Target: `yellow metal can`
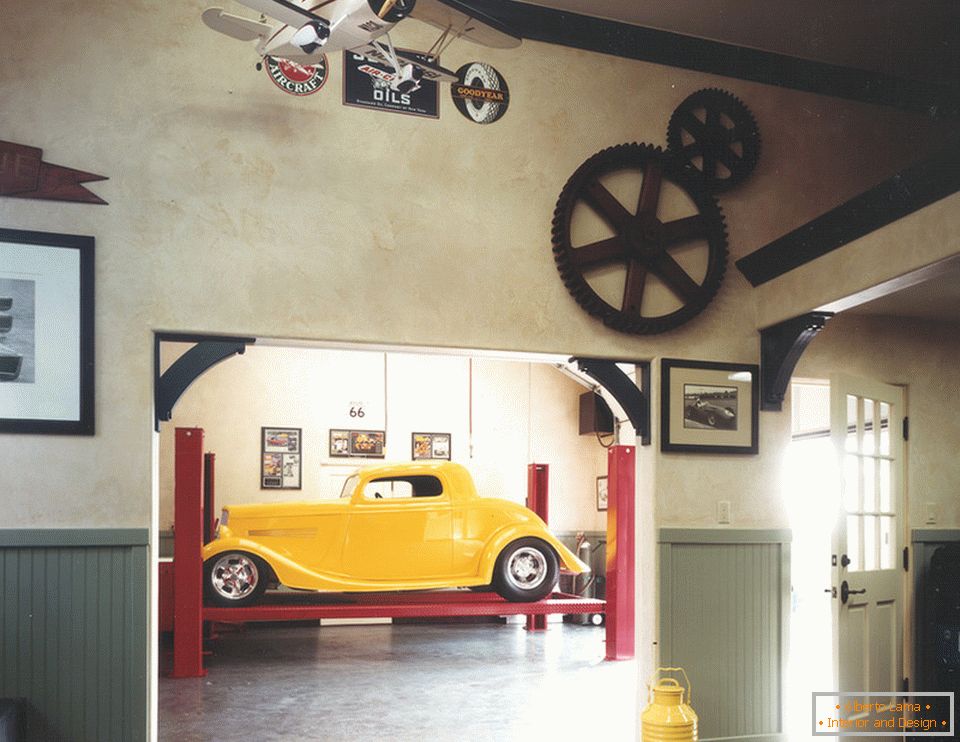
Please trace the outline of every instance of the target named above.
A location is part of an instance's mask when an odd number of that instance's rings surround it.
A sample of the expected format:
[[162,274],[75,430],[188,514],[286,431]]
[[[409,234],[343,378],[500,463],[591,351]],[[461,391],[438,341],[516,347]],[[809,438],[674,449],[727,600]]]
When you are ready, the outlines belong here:
[[[690,683],[683,668],[659,668],[648,685],[648,699],[652,693],[652,699],[641,715],[642,742],[690,742],[698,739],[698,717],[689,703],[691,696]],[[664,672],[680,672],[686,682],[687,702],[684,702],[684,687],[675,678],[658,678]]]

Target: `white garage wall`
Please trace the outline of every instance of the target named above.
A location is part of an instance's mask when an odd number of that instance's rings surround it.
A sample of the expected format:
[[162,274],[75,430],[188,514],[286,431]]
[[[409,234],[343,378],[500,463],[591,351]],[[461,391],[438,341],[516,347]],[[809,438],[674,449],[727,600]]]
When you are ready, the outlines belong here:
[[[332,428],[387,430],[385,461],[410,461],[412,432],[440,432],[452,434],[452,459],[469,467],[482,495],[525,501],[528,463],[550,464],[551,526],[555,531],[604,529],[606,516],[595,509],[595,477],[605,473],[606,454],[593,436],[578,436],[578,397],[585,389],[547,364],[413,354],[256,346],[214,367],[190,387],[175,408],[172,422],[162,424],[160,448],[161,497],[160,526],[166,530],[173,522],[173,432],[176,427],[203,427],[207,450],[217,453],[217,504],[279,501],[337,497],[346,476],[358,466],[377,460],[330,458],[327,432]],[[295,427],[303,429],[302,491],[259,489],[260,427]],[[190,346],[164,343],[164,367]],[[361,402],[365,417],[352,419],[348,412]],[[471,407],[474,433],[470,436]]]

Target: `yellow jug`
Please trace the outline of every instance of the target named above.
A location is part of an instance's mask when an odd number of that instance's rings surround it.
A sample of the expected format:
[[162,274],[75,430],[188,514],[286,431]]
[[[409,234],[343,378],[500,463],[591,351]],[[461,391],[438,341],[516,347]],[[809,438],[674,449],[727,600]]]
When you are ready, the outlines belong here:
[[[652,695],[652,700],[641,715],[642,742],[690,742],[698,739],[697,723],[699,718],[689,704],[691,693],[690,683],[683,668],[658,668],[648,686],[648,690]],[[684,687],[674,678],[664,678],[654,685],[659,675],[665,672],[681,672],[686,683],[687,703],[684,702]]]

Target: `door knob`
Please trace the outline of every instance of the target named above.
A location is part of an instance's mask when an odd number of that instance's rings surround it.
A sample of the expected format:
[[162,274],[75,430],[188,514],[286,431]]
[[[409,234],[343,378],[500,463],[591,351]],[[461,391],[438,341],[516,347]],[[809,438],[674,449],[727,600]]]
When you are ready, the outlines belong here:
[[846,605],[849,595],[860,594],[865,594],[867,589],[850,589],[846,580],[844,580],[841,585],[840,592],[842,603]]

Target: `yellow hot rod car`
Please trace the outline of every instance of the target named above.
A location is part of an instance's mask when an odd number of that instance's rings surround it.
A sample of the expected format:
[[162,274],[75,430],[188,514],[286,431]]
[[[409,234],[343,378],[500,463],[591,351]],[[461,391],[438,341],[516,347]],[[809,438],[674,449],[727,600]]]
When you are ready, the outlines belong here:
[[560,567],[577,575],[590,569],[552,535],[537,514],[515,502],[479,496],[468,471],[458,463],[442,462],[368,466],[346,480],[339,500],[231,506],[223,508],[215,539],[203,547],[205,590],[213,603],[227,607],[253,604],[271,584],[312,591],[361,592],[490,586],[509,601],[537,601],[550,594],[557,581]]

